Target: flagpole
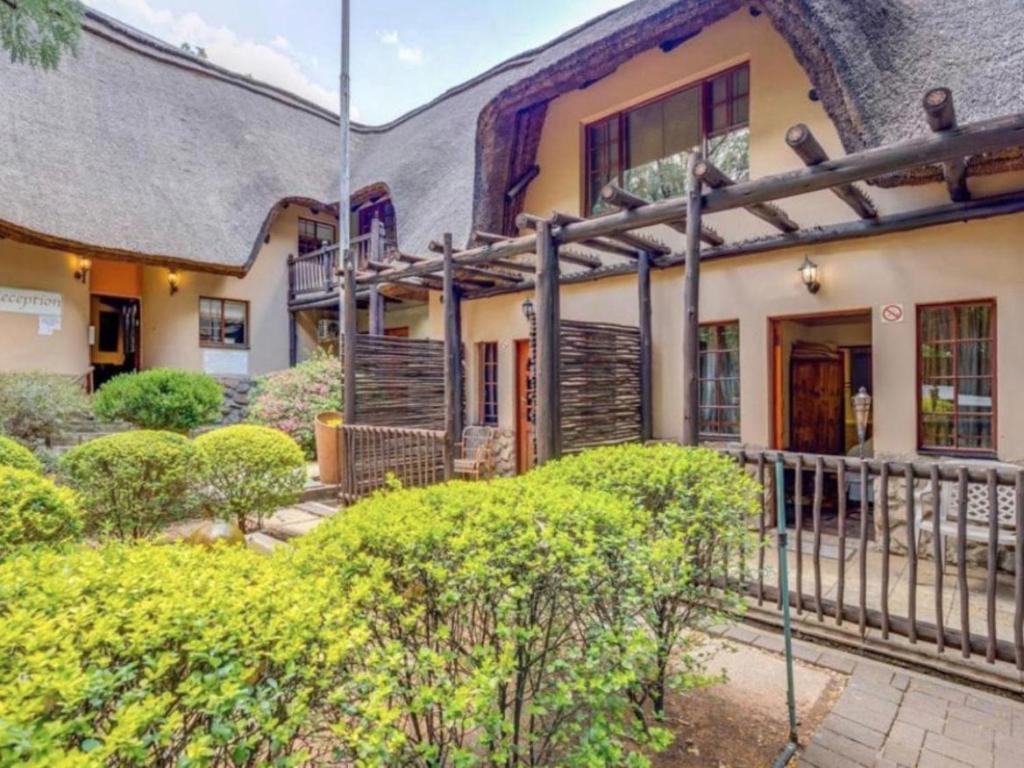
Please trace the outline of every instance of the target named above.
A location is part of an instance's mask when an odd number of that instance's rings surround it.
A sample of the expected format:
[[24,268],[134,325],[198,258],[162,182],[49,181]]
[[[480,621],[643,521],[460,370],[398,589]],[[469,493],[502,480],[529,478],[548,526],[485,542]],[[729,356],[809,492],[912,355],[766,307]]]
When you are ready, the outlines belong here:
[[339,276],[339,328],[341,319],[344,315],[344,293],[340,277],[345,265],[345,256],[350,244],[350,159],[349,155],[350,97],[350,0],[341,0],[341,33],[340,92],[340,145],[339,190],[339,228],[338,232],[339,252],[338,266]]

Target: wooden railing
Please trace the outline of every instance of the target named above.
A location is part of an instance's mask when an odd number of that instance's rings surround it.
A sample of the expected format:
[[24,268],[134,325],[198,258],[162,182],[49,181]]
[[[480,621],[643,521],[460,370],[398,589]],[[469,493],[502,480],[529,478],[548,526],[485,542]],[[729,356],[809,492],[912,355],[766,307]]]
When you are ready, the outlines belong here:
[[352,503],[386,486],[391,476],[407,487],[427,486],[444,480],[447,454],[446,436],[444,431],[360,425],[341,425],[341,497],[344,504]]
[[[289,300],[294,301],[336,293],[340,284],[339,269],[339,246],[334,244],[306,254],[288,257],[288,272]],[[354,254],[357,271],[364,271],[375,265],[390,263],[398,257],[394,241],[389,241],[378,221],[370,232],[350,239],[350,249]]]
[[[795,584],[791,585],[790,602],[799,615],[805,612],[819,623],[854,624],[862,638],[869,629],[879,630],[884,641],[893,633],[915,642],[933,643],[940,654],[957,647],[964,658],[981,654],[990,664],[998,660],[1012,663],[1024,671],[1024,470],[1005,465],[985,467],[978,462],[904,462],[771,452],[727,450],[742,465],[752,466],[765,490],[757,527],[763,542],[771,536],[776,514],[773,463],[780,457],[785,467],[795,530],[789,549],[795,568]],[[737,567],[756,605],[781,607],[779,572],[765,561],[772,549],[763,547]],[[830,573],[826,587],[822,574],[822,509],[827,483],[835,482],[836,519],[834,575]],[[955,546],[955,574],[947,574],[944,544],[934,534],[918,548],[918,525],[926,524],[930,533],[944,521],[946,538]],[[847,534],[847,496],[851,480],[858,485],[863,506],[855,536]],[[969,576],[967,542],[984,549],[984,575]],[[907,547],[894,547],[891,523],[904,515]],[[999,553],[1012,550],[1015,563],[1014,575],[998,573]],[[983,609],[971,610],[971,585],[984,580]],[[803,516],[810,498],[812,544],[805,546]],[[947,603],[947,578],[955,583],[954,604]],[[972,617],[985,617],[979,632],[972,631]],[[848,565],[848,545],[858,548]],[[809,557],[810,577],[805,576],[805,557]],[[901,578],[894,577],[893,567],[904,569]],[[1012,629],[1007,626],[1007,615],[1013,615]],[[920,562],[927,551],[932,562]],[[870,541],[876,528],[880,541]],[[875,525],[869,529],[868,511]]]

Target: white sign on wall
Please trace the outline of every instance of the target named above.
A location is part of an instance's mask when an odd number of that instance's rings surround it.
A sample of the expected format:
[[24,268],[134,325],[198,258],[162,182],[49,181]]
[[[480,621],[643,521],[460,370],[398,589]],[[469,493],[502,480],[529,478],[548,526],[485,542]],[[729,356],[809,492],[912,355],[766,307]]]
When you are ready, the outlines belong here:
[[206,348],[203,352],[203,370],[206,374],[228,376],[247,376],[249,372],[249,353],[245,350],[213,349]]
[[896,303],[884,304],[880,309],[880,317],[883,324],[899,323],[903,322],[905,314],[903,305]]
[[7,312],[58,317],[62,315],[63,299],[62,294],[57,293],[6,287],[0,287],[0,312]]

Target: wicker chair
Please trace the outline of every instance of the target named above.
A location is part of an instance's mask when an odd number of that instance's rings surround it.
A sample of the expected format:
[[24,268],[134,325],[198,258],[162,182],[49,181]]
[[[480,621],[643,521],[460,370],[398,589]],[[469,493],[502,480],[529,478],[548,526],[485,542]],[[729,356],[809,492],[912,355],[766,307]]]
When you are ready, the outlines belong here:
[[476,426],[471,426],[464,429],[461,442],[457,446],[457,453],[459,457],[454,460],[454,471],[456,476],[477,480],[492,477],[495,472],[495,446],[497,431],[494,427]]

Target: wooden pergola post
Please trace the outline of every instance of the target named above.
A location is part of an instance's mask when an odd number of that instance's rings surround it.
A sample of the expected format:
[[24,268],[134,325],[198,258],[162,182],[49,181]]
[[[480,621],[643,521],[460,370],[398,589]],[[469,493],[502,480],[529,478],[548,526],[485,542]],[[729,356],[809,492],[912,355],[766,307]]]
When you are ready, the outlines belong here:
[[453,261],[454,251],[451,233],[445,233],[443,241],[443,290],[445,365],[445,478],[450,479],[453,475],[453,468],[456,443],[460,440],[463,428],[462,419],[463,385],[461,359],[461,331],[460,292],[455,283],[454,266]]
[[535,417],[536,461],[538,465],[561,456],[560,358],[559,351],[560,321],[559,272],[558,246],[552,236],[550,222],[540,220],[537,224],[536,237],[535,339]]
[[380,336],[384,335],[384,301],[378,286],[375,285],[370,287],[369,296],[369,334],[372,336]]
[[349,249],[343,248],[343,279],[344,285],[343,302],[343,366],[344,370],[343,387],[343,420],[345,424],[356,424],[356,355],[357,317],[356,294],[356,271],[353,254]]
[[650,252],[646,251],[640,253],[638,261],[638,317],[640,348],[640,388],[641,414],[641,441],[646,442],[653,438],[653,353],[651,287],[651,264],[652,256]]
[[687,174],[688,185],[685,254],[683,341],[682,375],[684,388],[684,413],[682,439],[683,445],[696,446],[699,442],[699,298],[700,234],[702,211],[702,184],[695,171],[701,161],[700,153],[692,153],[689,158]]

